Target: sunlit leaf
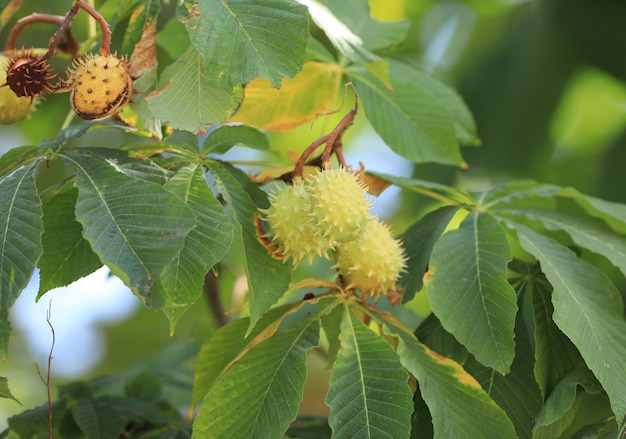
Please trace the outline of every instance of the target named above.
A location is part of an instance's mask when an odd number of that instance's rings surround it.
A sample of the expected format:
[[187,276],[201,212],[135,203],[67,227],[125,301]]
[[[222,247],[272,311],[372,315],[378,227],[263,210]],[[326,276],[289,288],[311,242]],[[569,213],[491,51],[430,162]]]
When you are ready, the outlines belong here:
[[377,20],[372,17],[370,11],[370,6],[368,0],[332,0],[324,3],[341,22],[355,34],[359,36],[362,40],[364,47],[370,50],[382,49],[402,43],[405,39],[410,26],[410,21],[382,22]]
[[426,290],[433,311],[441,321],[444,328],[451,333],[473,353],[478,361],[504,374],[508,371],[514,356],[514,326],[517,307],[515,292],[507,281],[506,276],[507,264],[512,257],[504,231],[495,218],[488,214],[473,212],[463,222],[459,229],[444,234],[434,247],[427,276],[429,280],[425,281]]
[[159,83],[160,87],[146,96],[148,107],[154,115],[174,128],[190,131],[194,133],[203,133],[212,125],[225,121],[229,118],[241,100],[243,93],[240,86],[231,86],[219,85],[208,74],[202,65],[201,57],[193,48],[189,48],[180,59],[166,68],[162,75]]
[[76,169],[77,177],[75,184],[79,191],[76,207],[76,218],[83,226],[85,238],[89,241],[93,249],[110,269],[150,307],[152,303],[156,279],[182,248],[187,234],[196,224],[196,219],[191,210],[176,196],[154,183],[130,177],[116,169],[116,163],[101,157],[68,154],[61,156],[68,164]]
[[282,131],[291,129],[299,125],[312,120],[331,111],[339,92],[341,78],[343,74],[341,68],[336,64],[313,62],[308,62],[304,64],[303,70],[292,79],[285,79],[279,89],[272,87],[269,81],[265,79],[257,79],[249,83],[245,88],[245,96],[242,104],[232,118],[230,122],[240,122],[270,131]]
[[183,313],[199,299],[202,294],[205,277],[211,267],[221,260],[230,247],[233,235],[233,226],[228,215],[207,185],[202,166],[198,164],[191,164],[180,169],[163,187],[179,196],[193,212],[197,220],[197,225],[186,236],[183,248],[160,276],[161,288],[153,295],[156,309],[162,307],[170,322],[172,333],[176,323]]
[[366,115],[373,128],[391,149],[403,157],[416,163],[431,162],[460,166],[463,164],[455,129],[455,122],[447,108],[436,98],[409,77],[404,76],[392,68],[390,80],[392,91],[370,72],[360,68],[352,68],[347,72],[358,92]]
[[460,438],[475,439],[512,439],[517,438],[513,424],[502,409],[490,398],[477,381],[457,363],[434,352],[421,343],[410,334],[399,329],[400,341],[397,351],[405,368],[417,378],[420,392],[430,411],[436,439]]
[[305,60],[308,37],[308,22],[306,9],[295,2],[287,0],[244,1],[237,0],[228,2],[207,1],[194,3],[189,12],[189,18],[185,23],[193,44],[201,56],[206,67],[213,72],[214,77],[219,77],[231,86],[246,83],[255,78],[263,77],[268,79],[273,87],[280,86],[283,77],[293,77],[301,68]]
[[67,285],[93,272],[100,267],[102,263],[82,234],[83,229],[81,224],[76,220],[74,210],[78,195],[78,190],[74,189],[57,195],[47,203],[43,205],[43,219],[44,233],[42,239],[43,253],[38,265],[40,270],[39,274],[40,280],[39,285],[38,298],[51,289]]
[[427,214],[409,227],[401,236],[402,242],[408,258],[406,270],[401,276],[399,283],[404,289],[403,301],[408,302],[414,297],[415,293],[421,290],[423,285],[423,277],[427,270],[433,247],[459,208],[456,206],[445,206]]
[[193,437],[205,439],[214,438],[236,437],[253,439],[280,438],[297,415],[297,410],[302,398],[302,390],[306,377],[306,352],[319,344],[319,319],[316,315],[277,333],[272,337],[253,348],[228,370],[208,393],[204,400],[194,423]]
[[391,346],[380,336],[372,332],[347,305],[344,310],[339,337],[341,344],[330,380],[330,387],[326,400],[330,408],[329,424],[333,430],[333,438],[384,438],[395,439],[408,438],[410,431],[410,417],[412,410],[412,395],[407,383],[408,376],[401,366],[398,356]]
[[0,353],[5,359],[8,353],[8,344],[11,327],[9,320],[9,312],[15,301],[30,279],[42,252],[41,237],[43,231],[41,202],[37,193],[33,176],[36,163],[31,163],[0,182]]
[[[261,316],[265,312],[280,299],[288,287],[291,275],[289,266],[272,257],[268,251],[260,242],[255,225],[255,219],[259,212],[250,194],[244,190],[242,186],[232,173],[241,173],[241,172],[221,162],[214,161],[208,163],[209,168],[215,177],[218,190],[232,210],[242,234],[246,270],[248,277],[251,316],[250,327],[253,327]],[[244,179],[248,178],[243,174]]]
[[323,30],[326,35],[335,48],[345,57],[353,62],[364,63],[373,62],[381,59],[377,55],[366,49],[362,38],[354,33],[349,27],[338,18],[328,6],[316,0],[296,0],[300,3],[306,6],[312,19],[319,28]]
[[626,412],[626,376],[623,359],[626,358],[626,321],[624,317],[624,308],[619,291],[607,276],[588,262],[579,258],[570,250],[553,239],[540,234],[520,224],[507,221],[516,229],[522,247],[537,258],[541,265],[542,270],[553,287],[552,302],[554,306],[553,319],[559,327],[578,348],[588,366],[594,373],[608,394],[613,411],[618,419],[623,419]]

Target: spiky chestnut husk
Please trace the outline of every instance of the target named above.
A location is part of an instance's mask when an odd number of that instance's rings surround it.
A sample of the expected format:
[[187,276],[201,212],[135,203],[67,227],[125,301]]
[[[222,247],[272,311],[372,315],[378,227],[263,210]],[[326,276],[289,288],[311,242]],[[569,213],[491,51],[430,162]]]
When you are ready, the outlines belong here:
[[281,252],[279,256],[284,262],[291,258],[296,267],[303,259],[307,259],[310,264],[315,256],[328,257],[328,252],[332,247],[331,241],[320,235],[310,217],[311,206],[308,189],[303,183],[296,183],[292,185],[283,186],[271,195],[270,208],[264,211],[269,228],[268,235],[277,246]]
[[133,79],[126,60],[118,58],[114,55],[89,55],[76,62],[73,68],[68,71],[68,81],[72,90],[70,99],[72,107],[80,118],[90,120],[97,120],[112,116],[121,111],[124,106],[130,102],[133,91]]
[[[11,124],[27,118],[31,112],[31,98],[27,97],[18,97],[12,89],[3,86],[0,90],[0,124]],[[0,83],[7,85],[6,80],[6,69],[9,65],[10,59],[0,53]]]
[[404,269],[406,260],[403,249],[398,240],[394,239],[388,226],[381,222],[378,218],[374,217],[368,223],[363,234],[357,239],[346,243],[342,243],[337,246],[336,257],[336,262],[334,266],[347,284],[347,288],[360,290],[364,298],[372,295],[376,300],[380,294],[385,294],[389,291],[395,291],[398,277]]
[[347,242],[358,238],[363,232],[371,216],[369,215],[370,203],[365,196],[367,190],[364,183],[359,177],[358,173],[350,172],[343,168],[320,171],[310,182],[311,214],[318,231],[332,242]]
[[41,96],[45,93],[51,93],[53,90],[49,82],[57,76],[52,73],[52,69],[48,64],[46,59],[39,56],[35,57],[32,51],[27,53],[23,48],[21,54],[11,54],[7,62],[5,84],[19,97],[28,97],[31,104],[36,96]]

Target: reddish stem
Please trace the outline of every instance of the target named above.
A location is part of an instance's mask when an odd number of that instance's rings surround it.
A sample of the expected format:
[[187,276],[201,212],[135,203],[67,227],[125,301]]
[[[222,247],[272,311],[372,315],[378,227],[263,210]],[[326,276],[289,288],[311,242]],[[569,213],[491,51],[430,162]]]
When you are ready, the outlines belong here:
[[355,95],[355,101],[354,106],[342,119],[339,123],[332,131],[327,140],[322,156],[322,165],[325,170],[331,167],[330,156],[333,151],[339,149],[340,151],[337,156],[341,164],[345,167],[345,163],[342,159],[343,155],[341,152],[341,147],[342,145],[341,138],[343,134],[353,123],[358,111],[358,94],[353,84],[349,82],[345,84],[344,100],[346,91],[349,86]]
[[75,2],[70,9],[57,29],[55,33],[50,42],[48,50],[43,56],[42,59],[46,60],[50,58],[54,55],[57,46],[60,40],[63,33],[70,25],[73,19],[77,14],[79,10],[78,2]]
[[297,162],[294,169],[293,173],[293,177],[302,177],[304,167],[308,159],[314,151],[328,139],[329,135],[326,135],[319,138],[309,145],[304,151]]
[[111,33],[108,22],[103,18],[101,14],[87,3],[82,0],[76,0],[75,4],[76,4],[94,18],[100,26],[102,31],[102,37],[101,54],[106,56],[110,55]]

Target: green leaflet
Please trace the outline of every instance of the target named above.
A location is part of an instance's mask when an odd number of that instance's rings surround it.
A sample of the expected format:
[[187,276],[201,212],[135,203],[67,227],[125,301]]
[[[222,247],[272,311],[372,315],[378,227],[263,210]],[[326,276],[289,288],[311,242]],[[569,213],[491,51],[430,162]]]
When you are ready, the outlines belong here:
[[4,398],[11,399],[15,401],[19,404],[21,405],[21,403],[15,397],[11,392],[9,388],[8,379],[5,377],[0,377],[0,398]]
[[[265,312],[280,299],[288,287],[290,281],[291,273],[289,266],[272,257],[268,251],[260,242],[254,222],[259,212],[252,198],[257,196],[246,191],[235,176],[241,172],[224,163],[214,161],[207,163],[216,180],[216,186],[232,210],[235,219],[241,229],[246,266],[250,290],[249,294],[250,298],[250,330]],[[244,179],[248,178],[243,174]]]
[[608,394],[613,411],[619,420],[623,419],[626,413],[626,338],[626,323],[623,312],[624,307],[619,292],[607,277],[591,264],[579,258],[570,250],[556,241],[517,223],[506,221],[517,230],[521,246],[537,258],[541,265],[542,270],[553,287],[552,302],[554,306],[553,320],[579,350],[588,366],[594,373]]
[[70,191],[58,194],[43,205],[43,217],[44,233],[42,239],[43,253],[38,265],[40,278],[38,295],[38,299],[48,291],[54,288],[65,286],[98,269],[102,264],[97,254],[94,253],[89,243],[82,235],[82,225],[76,220],[74,210],[78,195],[78,190],[73,187]]
[[403,302],[407,302],[411,300],[417,292],[421,290],[423,286],[423,277],[427,270],[431,254],[434,246],[441,236],[452,218],[459,208],[458,206],[444,206],[436,210],[425,215],[410,226],[401,236],[402,242],[408,258],[406,270],[401,276],[399,283],[405,289],[403,297]]
[[223,258],[230,247],[233,236],[233,226],[230,219],[207,185],[202,166],[196,163],[181,168],[163,187],[179,196],[192,211],[198,223],[185,238],[184,247],[165,269],[160,278],[160,285],[155,300],[160,302],[156,308],[162,308],[170,321],[171,332],[173,332],[176,322],[189,307],[195,303],[202,294],[205,276],[212,267]]
[[61,156],[67,163],[75,168],[77,173],[75,185],[79,191],[76,207],[76,218],[83,225],[84,235],[103,262],[137,294],[149,308],[153,305],[153,295],[157,294],[157,278],[182,249],[187,234],[196,224],[196,219],[190,208],[186,206],[180,198],[154,183],[133,178],[121,172],[116,161],[97,156],[88,156],[67,154]]
[[406,72],[393,70],[394,63],[390,72],[390,87],[386,85],[370,72],[362,68],[351,68],[347,75],[353,82],[358,92],[367,117],[372,126],[390,148],[401,156],[416,163],[431,162],[459,166],[463,164],[453,118],[445,104],[429,91],[413,81],[412,77],[406,77]]
[[185,24],[193,45],[202,58],[205,67],[212,72],[213,78],[220,78],[223,83],[232,86],[248,83],[252,79],[260,77],[267,78],[273,87],[280,86],[283,77],[293,77],[301,69],[306,57],[306,49],[309,37],[307,12],[306,8],[292,1],[286,0],[258,0],[243,2],[226,2],[205,1],[194,3],[189,12],[189,18]]
[[434,439],[462,438],[471,439],[513,439],[517,438],[513,424],[502,409],[498,407],[482,388],[478,382],[457,363],[436,353],[399,328],[394,328],[400,337],[398,352],[404,367],[417,378],[421,395],[426,403],[431,414],[434,431]]
[[21,292],[26,286],[33,273],[42,252],[41,236],[43,231],[41,201],[37,193],[33,176],[37,162],[33,162],[0,182],[0,337],[0,352],[5,359],[8,353],[8,344],[11,327],[9,320],[10,309]]
[[205,132],[211,125],[226,121],[238,106],[244,96],[240,85],[227,85],[219,84],[215,78],[203,67],[201,57],[191,46],[179,59],[165,69],[160,79],[158,88],[146,96],[147,106],[154,116],[167,123],[174,128],[193,132],[197,134]]
[[330,387],[326,400],[331,409],[329,423],[333,431],[333,438],[379,438],[400,439],[409,437],[412,406],[412,394],[407,383],[408,376],[402,368],[397,354],[387,342],[368,328],[347,305],[345,305],[339,338],[341,346],[334,364],[330,382]]
[[441,321],[444,328],[451,333],[473,353],[479,362],[494,369],[503,374],[508,372],[514,356],[514,326],[517,309],[516,294],[506,278],[507,265],[511,257],[510,251],[504,231],[495,218],[488,214],[480,213],[474,211],[464,220],[459,229],[444,234],[434,247],[430,262],[430,277],[426,284],[426,291],[433,311]]
[[281,438],[291,422],[295,419],[302,396],[302,388],[306,379],[306,352],[319,344],[320,325],[318,316],[313,316],[276,333],[274,336],[254,347],[230,368],[211,389],[204,399],[194,424],[192,437],[205,439],[225,437],[258,439]]

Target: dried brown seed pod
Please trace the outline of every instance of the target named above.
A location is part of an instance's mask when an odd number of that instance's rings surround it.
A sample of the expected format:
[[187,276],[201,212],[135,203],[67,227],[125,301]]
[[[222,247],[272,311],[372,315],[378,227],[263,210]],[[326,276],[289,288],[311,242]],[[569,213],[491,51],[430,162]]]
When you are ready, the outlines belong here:
[[32,51],[26,52],[23,48],[21,54],[10,54],[6,72],[6,83],[15,94],[19,97],[30,97],[32,103],[35,96],[41,96],[45,93],[49,93],[53,91],[50,81],[57,76],[53,74],[52,69],[47,63],[47,59],[40,56],[34,56]]

